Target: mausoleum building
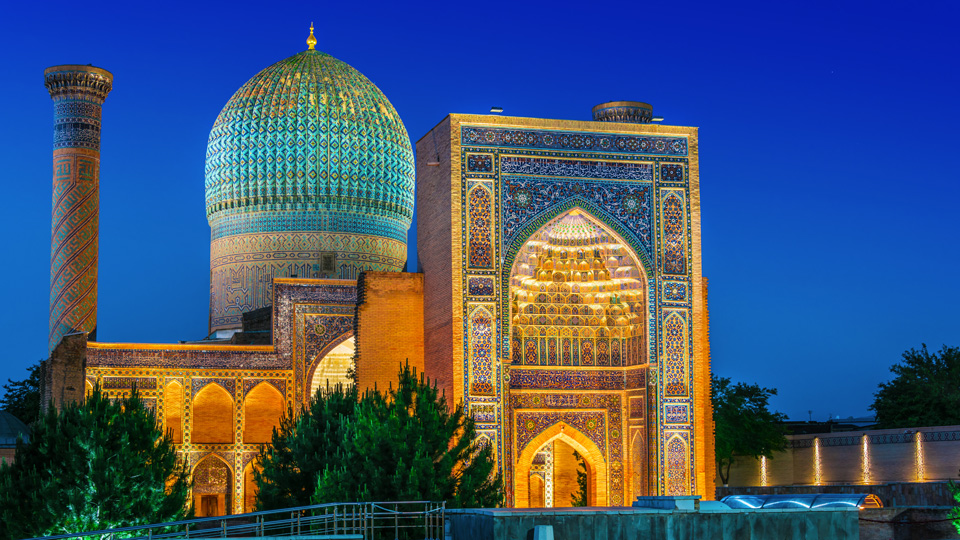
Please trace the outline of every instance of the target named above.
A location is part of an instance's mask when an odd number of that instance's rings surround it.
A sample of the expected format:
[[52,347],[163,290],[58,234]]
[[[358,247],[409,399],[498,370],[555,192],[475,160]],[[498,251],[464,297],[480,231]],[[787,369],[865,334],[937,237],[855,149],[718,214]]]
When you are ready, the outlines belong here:
[[[508,506],[567,506],[576,484],[576,451],[586,464],[589,505],[628,506],[637,495],[713,495],[713,454],[706,280],[702,277],[697,128],[654,124],[649,104],[617,101],[596,107],[588,121],[450,114],[419,140],[415,154],[399,113],[371,81],[342,61],[316,50],[312,30],[307,50],[261,70],[232,96],[212,126],[206,160],[206,209],[211,231],[210,336],[200,341],[163,345],[96,342],[96,223],[91,198],[99,197],[99,111],[113,83],[112,73],[88,66],[58,66],[47,70],[47,85],[56,105],[50,359],[44,363],[43,396],[55,405],[81,398],[97,384],[114,398],[138,389],[191,466],[198,514],[213,515],[254,510],[253,458],[287,409],[298,409],[329,382],[385,387],[407,360],[441,386],[452,404],[463,404],[478,423],[478,443],[492,446],[505,480]],[[416,196],[419,273],[406,272],[407,237]]]

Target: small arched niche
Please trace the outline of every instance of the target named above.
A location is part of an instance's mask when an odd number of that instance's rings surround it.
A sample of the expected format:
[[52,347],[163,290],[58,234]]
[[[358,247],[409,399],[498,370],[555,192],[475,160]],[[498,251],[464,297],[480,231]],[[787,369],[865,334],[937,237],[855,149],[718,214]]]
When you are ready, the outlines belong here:
[[244,424],[243,439],[244,443],[258,444],[271,442],[273,428],[279,428],[280,420],[284,412],[284,398],[277,389],[267,382],[261,382],[248,393],[244,400]]
[[234,442],[234,403],[228,392],[222,387],[215,383],[209,383],[196,396],[193,402],[193,412],[191,434],[191,443],[221,444]]
[[174,443],[178,444],[182,443],[183,432],[182,423],[183,395],[183,388],[177,381],[171,381],[164,387],[163,402],[163,407],[164,423],[166,431],[171,437]]

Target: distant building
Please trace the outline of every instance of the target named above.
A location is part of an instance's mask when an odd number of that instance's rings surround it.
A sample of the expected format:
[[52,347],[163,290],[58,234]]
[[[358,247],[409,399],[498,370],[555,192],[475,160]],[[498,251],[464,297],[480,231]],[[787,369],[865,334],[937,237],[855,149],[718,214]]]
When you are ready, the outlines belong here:
[[29,442],[30,430],[24,423],[7,411],[0,411],[0,461],[12,463],[14,459],[16,446],[18,438],[22,438],[25,442]]
[[[362,387],[387,387],[405,359],[436,381],[453,403],[464,403],[477,422],[479,442],[493,447],[511,506],[567,506],[576,483],[574,450],[586,459],[591,505],[628,505],[638,494],[713,495],[713,453],[706,280],[702,279],[697,128],[651,124],[652,108],[641,102],[611,102],[594,108],[592,122],[451,114],[418,141],[416,157],[401,119],[384,95],[367,78],[343,62],[318,51],[311,32],[307,50],[263,69],[229,99],[210,132],[206,164],[206,208],[211,230],[210,336],[203,341],[166,345],[94,342],[96,296],[70,278],[52,293],[51,359],[44,366],[44,398],[57,404],[77,399],[98,384],[112,397],[127,395],[136,384],[188,460],[194,477],[194,503],[203,516],[253,509],[252,462],[286,407],[299,407],[326,383],[349,382],[349,370]],[[61,231],[61,215],[71,224],[54,243],[54,284],[77,256],[85,259],[73,276],[96,276],[96,253],[79,249],[77,237],[95,243],[94,214],[81,202],[96,195],[97,174],[83,160],[99,160],[99,113],[109,72],[84,65],[48,68],[47,84],[56,103],[55,185],[70,197],[55,197],[54,229]],[[418,244],[423,274],[405,273],[406,235],[412,221],[415,171],[417,176]],[[78,305],[95,318],[72,315]]]
[[868,430],[872,428],[876,425],[876,421],[875,417],[861,417],[859,418],[849,417],[845,419],[832,419],[825,421],[789,421],[782,423],[788,434],[792,435],[815,434]]

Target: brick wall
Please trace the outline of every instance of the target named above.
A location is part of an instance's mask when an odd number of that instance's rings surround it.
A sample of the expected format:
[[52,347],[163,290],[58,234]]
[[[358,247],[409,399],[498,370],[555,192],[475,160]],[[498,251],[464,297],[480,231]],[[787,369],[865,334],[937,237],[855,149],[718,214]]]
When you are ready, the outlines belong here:
[[[417,202],[417,236],[420,270],[424,276],[423,288],[424,362],[427,373],[445,392],[452,404],[456,398],[454,393],[460,386],[455,379],[453,361],[452,264],[460,261],[452,261],[452,231],[453,207],[451,181],[451,118],[447,117],[417,142],[416,154]],[[440,165],[427,165],[438,160]]]
[[407,361],[421,373],[424,371],[424,275],[416,273],[381,272],[364,272],[358,282],[358,300],[355,326],[356,344],[356,365],[357,379],[361,389],[377,387],[382,390],[388,388],[392,382],[395,388],[400,366]]
[[59,410],[66,403],[83,401],[85,392],[85,381],[87,334],[83,333],[65,335],[51,353],[50,358],[41,362],[41,410],[46,410],[47,406],[52,405]]
[[578,463],[573,453],[573,447],[558,438],[554,443],[554,507],[571,507],[571,496],[579,491],[579,486],[577,482],[577,473]]

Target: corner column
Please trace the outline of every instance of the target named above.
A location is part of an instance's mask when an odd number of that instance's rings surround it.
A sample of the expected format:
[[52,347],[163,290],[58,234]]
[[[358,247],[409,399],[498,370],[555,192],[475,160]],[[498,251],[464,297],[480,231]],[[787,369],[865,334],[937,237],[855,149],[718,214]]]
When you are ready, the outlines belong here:
[[62,65],[47,68],[44,73],[44,82],[55,104],[53,158],[53,211],[52,215],[49,348],[51,353],[65,335],[83,332],[95,341],[96,327],[98,252],[100,139],[102,105],[112,87],[112,74],[104,69],[80,65]]

